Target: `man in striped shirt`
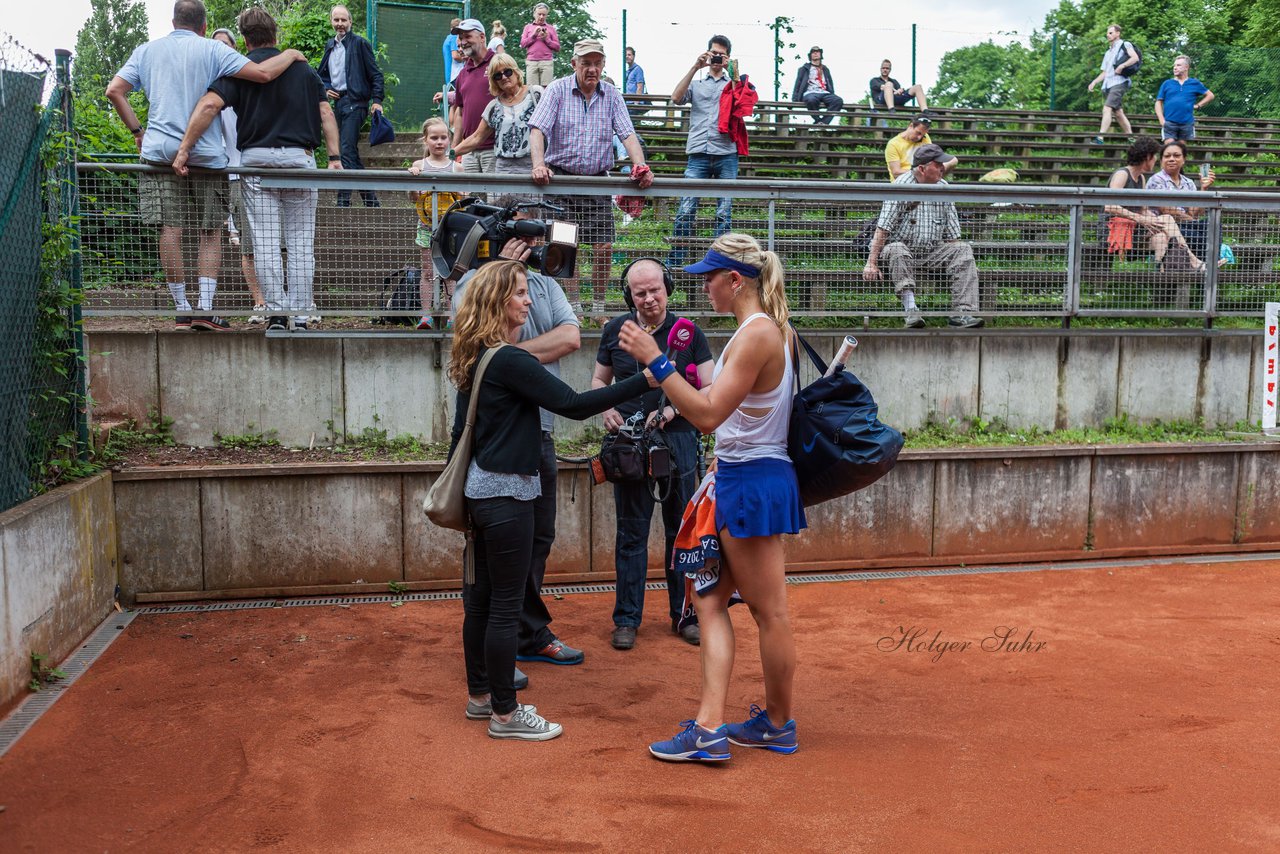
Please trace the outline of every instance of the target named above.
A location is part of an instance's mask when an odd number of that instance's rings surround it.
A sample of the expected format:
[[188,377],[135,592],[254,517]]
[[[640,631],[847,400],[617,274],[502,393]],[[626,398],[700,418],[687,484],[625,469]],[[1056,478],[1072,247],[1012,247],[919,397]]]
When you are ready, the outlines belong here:
[[[605,62],[604,47],[598,40],[588,39],[575,43],[572,64],[575,74],[551,82],[529,123],[533,181],[540,185],[548,185],[555,175],[604,176],[614,164],[613,136],[620,138],[633,166],[629,177],[641,189],[647,189],[654,181],[619,89],[601,79]],[[578,223],[582,242],[590,246],[592,277],[592,317],[604,317],[604,292],[609,278],[615,232],[610,194],[587,196],[547,196],[547,202],[564,207],[567,219]],[[570,279],[566,288],[572,294],[576,280]]]

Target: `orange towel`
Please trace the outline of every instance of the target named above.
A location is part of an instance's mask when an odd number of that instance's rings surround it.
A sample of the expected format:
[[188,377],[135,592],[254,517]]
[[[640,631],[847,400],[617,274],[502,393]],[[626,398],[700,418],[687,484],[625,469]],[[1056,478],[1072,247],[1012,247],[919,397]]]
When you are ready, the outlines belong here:
[[[686,506],[673,548],[672,569],[684,579],[684,602],[677,630],[689,624],[696,624],[697,620],[693,599],[694,595],[705,595],[718,585],[722,558],[720,539],[716,528],[715,473],[710,471],[706,476]],[[736,590],[730,598],[730,605],[742,601]]]

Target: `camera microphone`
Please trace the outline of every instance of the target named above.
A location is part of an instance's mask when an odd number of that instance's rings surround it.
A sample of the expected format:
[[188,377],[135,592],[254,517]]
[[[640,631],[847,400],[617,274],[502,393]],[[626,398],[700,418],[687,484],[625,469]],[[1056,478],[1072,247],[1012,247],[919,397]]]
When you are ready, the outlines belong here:
[[694,323],[686,318],[680,318],[672,327],[669,333],[667,345],[667,358],[672,359],[676,353],[688,351],[692,344],[696,327]]

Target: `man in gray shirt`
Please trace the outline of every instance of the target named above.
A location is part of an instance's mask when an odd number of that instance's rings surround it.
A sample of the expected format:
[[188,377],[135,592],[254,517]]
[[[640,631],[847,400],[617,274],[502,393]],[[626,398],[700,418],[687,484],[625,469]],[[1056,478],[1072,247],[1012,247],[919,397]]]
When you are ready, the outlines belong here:
[[[924,202],[890,199],[882,205],[863,274],[864,281],[880,280],[882,274],[878,263],[884,259],[896,292],[904,304],[906,328],[920,328],[926,325],[914,299],[915,277],[920,269],[942,272],[950,281],[955,316],[949,318],[948,325],[960,328],[983,327],[983,319],[971,315],[977,309],[978,275],[971,245],[962,240],[958,215],[954,202],[940,200]],[[893,183],[897,185],[944,185],[945,164],[950,158],[939,145],[929,143],[919,146],[913,152],[912,169],[897,177]]]
[[[729,132],[720,132],[721,96],[723,89],[738,79],[736,64],[730,60],[731,42],[724,35],[713,35],[708,43],[708,49],[699,55],[690,69],[672,91],[671,102],[678,104],[690,104],[689,134],[686,145],[687,159],[684,178],[735,180],[738,175],[739,148]],[[680,266],[687,248],[679,243],[692,235],[694,218],[699,201],[699,197],[686,197],[681,199],[675,222],[673,236],[676,243],[668,256],[667,267]],[[714,236],[718,237],[731,229],[732,199],[725,197],[718,200]],[[703,68],[709,69],[707,75],[694,81],[694,75]]]
[[[584,659],[583,653],[563,643],[548,628],[552,619],[540,593],[545,573],[547,559],[555,538],[558,469],[552,435],[554,415],[544,409],[541,413],[542,449],[540,468],[541,496],[535,500],[533,561],[521,611],[517,658],[521,661],[539,661],[567,665],[580,664]],[[560,377],[559,360],[577,350],[581,345],[579,321],[557,280],[530,269],[527,274],[531,304],[528,317],[522,329],[518,346],[530,352],[555,376]],[[499,254],[500,259],[528,261],[531,245],[520,238],[514,238],[507,243]],[[453,309],[455,316],[467,283],[476,273],[471,269],[459,280],[453,296]],[[515,219],[531,219],[536,213],[526,208],[517,212]],[[504,207],[512,201],[509,197],[501,197],[492,203]],[[517,689],[524,680],[517,669],[516,677]]]

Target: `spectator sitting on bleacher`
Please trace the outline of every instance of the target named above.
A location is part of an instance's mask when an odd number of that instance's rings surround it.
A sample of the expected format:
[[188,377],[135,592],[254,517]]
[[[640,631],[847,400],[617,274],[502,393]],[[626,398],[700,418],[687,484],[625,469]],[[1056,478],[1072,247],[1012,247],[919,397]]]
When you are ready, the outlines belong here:
[[[921,270],[941,271],[950,281],[955,315],[949,318],[948,325],[959,328],[976,328],[984,325],[984,320],[971,314],[977,309],[978,275],[972,247],[962,240],[958,214],[954,203],[949,201],[920,202],[891,199],[882,205],[863,274],[865,282],[882,279],[879,260],[884,257],[896,293],[904,304],[906,328],[923,328],[925,324],[914,295],[916,273]],[[928,144],[917,148],[913,155],[913,169],[894,179],[900,185],[931,185],[947,183],[943,178],[948,155],[938,145]]]
[[[1108,214],[1107,229],[1107,252],[1124,261],[1127,253],[1134,248],[1136,227],[1140,225],[1145,229],[1157,266],[1162,263],[1171,241],[1176,241],[1186,249],[1186,242],[1172,216],[1155,213],[1145,206],[1133,208],[1108,204],[1103,210]],[[1146,178],[1152,171],[1161,146],[1155,138],[1144,136],[1137,139],[1128,149],[1126,165],[1113,173],[1108,184],[1109,189],[1142,189]]]
[[[921,114],[912,119],[907,129],[889,141],[885,148],[886,163],[892,180],[911,170],[913,153],[919,146],[932,143],[928,132],[932,121],[927,115]],[[958,158],[952,155],[944,165],[944,175],[950,173],[958,164]]]
[[921,111],[928,110],[926,88],[920,84],[914,84],[909,87],[903,87],[900,82],[890,76],[892,65],[889,59],[882,61],[879,75],[870,79],[869,86],[873,109],[884,109],[892,112],[895,108],[908,105],[915,99]]
[[[815,125],[830,125],[834,114],[839,112],[844,106],[844,100],[835,94],[835,89],[830,70],[823,65],[823,50],[818,46],[812,46],[809,52],[809,61],[798,70],[792,97],[793,102],[803,102],[813,115]],[[828,111],[824,114],[819,113],[824,107]]]
[[[1154,190],[1191,192],[1206,190],[1214,184],[1216,176],[1212,169],[1200,177],[1198,188],[1195,181],[1182,173],[1186,163],[1186,144],[1176,140],[1164,144],[1161,150],[1161,170],[1148,178],[1145,189]],[[1190,255],[1190,270],[1201,271],[1206,267],[1203,258],[1207,257],[1207,223],[1203,216],[1204,208],[1179,206],[1157,207],[1160,214],[1168,215],[1176,222],[1179,232],[1184,239],[1181,244],[1185,245]],[[1167,256],[1161,269],[1171,269]]]

